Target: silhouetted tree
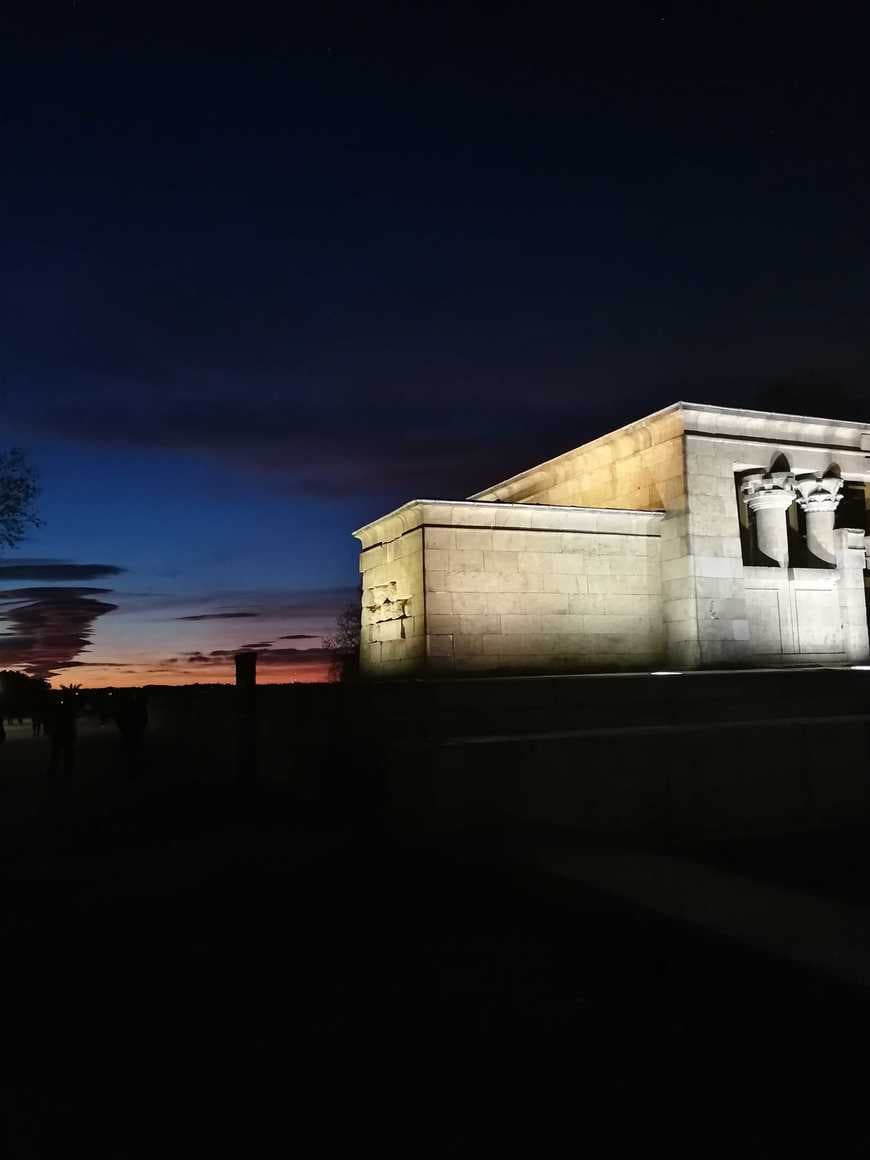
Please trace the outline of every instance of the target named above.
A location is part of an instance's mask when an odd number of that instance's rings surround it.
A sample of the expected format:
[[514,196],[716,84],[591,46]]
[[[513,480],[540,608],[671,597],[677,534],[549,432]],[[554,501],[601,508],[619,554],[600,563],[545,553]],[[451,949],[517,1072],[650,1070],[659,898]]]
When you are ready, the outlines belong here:
[[361,623],[359,605],[354,603],[348,605],[339,612],[336,618],[336,629],[334,635],[323,637],[321,642],[324,649],[332,654],[330,666],[330,678],[334,681],[347,681],[355,679],[358,673]]
[[49,690],[48,682],[43,678],[33,677],[19,671],[7,670],[0,673],[0,714],[10,717],[29,716],[40,711],[46,702]]
[[39,485],[36,473],[20,449],[14,448],[5,452],[0,452],[0,547],[12,548],[18,545],[23,538],[28,526],[38,526],[41,522],[35,512],[33,505],[39,493]]

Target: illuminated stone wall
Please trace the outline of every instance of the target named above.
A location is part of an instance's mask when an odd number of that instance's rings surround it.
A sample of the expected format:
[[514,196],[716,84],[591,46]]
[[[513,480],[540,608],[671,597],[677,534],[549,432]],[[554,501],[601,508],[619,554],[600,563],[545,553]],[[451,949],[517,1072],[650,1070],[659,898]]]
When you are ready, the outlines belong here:
[[663,654],[659,556],[661,513],[638,514],[577,508],[467,503],[444,505],[442,525],[424,527],[427,655],[432,672],[546,672],[643,668],[660,662]]
[[358,533],[370,546],[363,551],[363,672],[387,677],[404,673],[541,672],[648,668],[663,661],[664,645],[661,611],[660,556],[661,513],[465,502],[431,501],[411,504]]
[[667,516],[661,527],[661,611],[670,662],[680,667],[692,667],[698,662],[696,614],[685,603],[683,577],[687,574],[689,550],[685,527],[687,507],[683,416],[678,404],[595,440],[471,497],[475,500],[582,506],[636,510],[664,510]]
[[362,673],[367,676],[398,677],[411,674],[420,667],[425,656],[425,608],[423,588],[423,528],[398,516],[380,521],[360,555],[362,593],[360,663]]
[[[666,513],[661,536],[661,585],[668,663],[677,669],[737,664],[838,663],[867,660],[868,646],[864,583],[863,527],[855,527],[847,544],[831,545],[831,571],[791,564],[781,568],[744,566],[740,528],[748,516],[738,500],[734,474],[753,468],[766,472],[780,460],[797,476],[814,473],[824,476],[834,464],[843,478],[869,485],[870,425],[773,414],[689,403],[679,403],[477,494],[474,499],[540,503],[568,503],[645,508],[659,505]],[[792,538],[797,513],[789,511]]]
[[[681,405],[685,430],[688,509],[682,521],[691,550],[682,584],[687,609],[695,611],[697,663],[709,667],[732,664],[853,663],[868,659],[867,619],[863,593],[864,527],[831,533],[833,567],[799,556],[778,567],[745,565],[739,531],[748,514],[735,488],[735,473],[783,468],[797,479],[814,474],[824,478],[833,466],[843,479],[867,480],[870,427],[860,424],[686,404]],[[799,496],[776,514],[793,548]]]

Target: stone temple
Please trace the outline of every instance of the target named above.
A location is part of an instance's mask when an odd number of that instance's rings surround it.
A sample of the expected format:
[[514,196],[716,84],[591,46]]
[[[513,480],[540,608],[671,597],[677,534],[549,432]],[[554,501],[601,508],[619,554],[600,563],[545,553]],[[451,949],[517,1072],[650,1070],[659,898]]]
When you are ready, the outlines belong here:
[[794,416],[679,402],[478,493],[467,500],[413,500],[353,533],[361,543],[362,603],[361,668],[365,677],[672,670],[803,665],[852,665],[868,662],[866,562],[870,475],[870,424]]

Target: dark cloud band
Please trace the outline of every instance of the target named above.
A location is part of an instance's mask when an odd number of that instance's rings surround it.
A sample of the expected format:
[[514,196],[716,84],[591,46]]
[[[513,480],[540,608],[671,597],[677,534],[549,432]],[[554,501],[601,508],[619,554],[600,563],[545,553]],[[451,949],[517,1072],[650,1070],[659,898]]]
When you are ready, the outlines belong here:
[[229,612],[205,613],[201,614],[187,615],[175,618],[180,621],[200,621],[257,618],[261,613],[249,611],[234,611]]
[[119,575],[126,570],[120,566],[104,564],[77,564],[57,562],[28,562],[15,564],[0,564],[0,582],[11,580],[57,581],[81,581],[92,580]]

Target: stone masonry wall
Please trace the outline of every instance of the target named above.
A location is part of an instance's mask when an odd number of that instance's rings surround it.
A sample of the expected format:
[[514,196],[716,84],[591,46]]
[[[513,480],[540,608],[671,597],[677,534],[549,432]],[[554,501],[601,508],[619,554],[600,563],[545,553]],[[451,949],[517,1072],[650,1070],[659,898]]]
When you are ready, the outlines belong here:
[[662,663],[664,649],[661,616],[659,537],[662,514],[463,503],[442,506],[439,525],[424,526],[427,657],[430,672],[546,672],[645,668]]
[[361,672],[367,677],[381,677],[409,675],[422,666],[425,654],[425,613],[423,589],[423,531],[418,527],[407,531],[396,529],[397,534],[392,538],[363,550],[360,557],[360,571],[362,575],[362,609],[360,655]]
[[859,587],[856,569],[833,571],[791,567],[787,569],[743,567],[734,473],[754,467],[767,471],[781,454],[795,473],[825,472],[835,463],[845,479],[866,475],[865,452],[854,447],[856,432],[840,425],[747,412],[708,414],[705,408],[685,406],[688,509],[684,518],[691,555],[682,565],[687,571],[671,589],[684,605],[687,617],[695,616],[700,663],[704,665],[797,663],[802,657],[819,663],[840,662],[866,656],[866,624],[851,624],[860,617],[855,610],[841,616],[837,592],[843,584]]
[[683,422],[679,404],[569,452],[476,495],[472,499],[643,510],[664,509],[667,515],[661,527],[661,599],[669,662],[678,667],[693,667],[700,662],[696,614],[686,599],[686,577],[690,572]]

